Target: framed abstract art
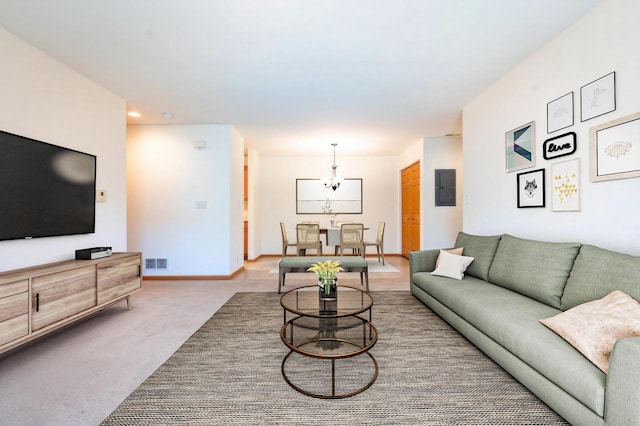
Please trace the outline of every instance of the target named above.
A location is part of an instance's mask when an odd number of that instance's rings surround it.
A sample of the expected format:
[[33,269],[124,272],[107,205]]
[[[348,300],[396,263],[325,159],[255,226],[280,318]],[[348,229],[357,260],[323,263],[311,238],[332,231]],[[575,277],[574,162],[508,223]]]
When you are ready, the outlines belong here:
[[533,121],[506,132],[505,137],[506,172],[510,172],[535,166],[535,123]]

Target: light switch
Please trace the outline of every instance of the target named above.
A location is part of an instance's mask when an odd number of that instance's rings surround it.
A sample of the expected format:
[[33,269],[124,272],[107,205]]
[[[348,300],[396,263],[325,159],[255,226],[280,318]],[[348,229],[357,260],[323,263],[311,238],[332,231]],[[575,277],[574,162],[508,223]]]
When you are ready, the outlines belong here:
[[107,192],[108,191],[99,189],[99,190],[96,191],[96,201],[99,202],[106,202],[107,198]]

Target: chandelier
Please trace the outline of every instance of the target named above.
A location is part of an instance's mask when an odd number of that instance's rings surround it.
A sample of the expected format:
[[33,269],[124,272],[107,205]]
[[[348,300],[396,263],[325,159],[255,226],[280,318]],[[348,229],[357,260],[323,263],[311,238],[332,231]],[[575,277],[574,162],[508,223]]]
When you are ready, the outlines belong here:
[[335,157],[335,148],[337,145],[336,143],[332,143],[333,149],[333,162],[332,167],[331,178],[326,178],[322,179],[322,182],[326,188],[330,188],[334,191],[339,188],[343,180],[341,177],[337,177],[336,174],[337,167]]

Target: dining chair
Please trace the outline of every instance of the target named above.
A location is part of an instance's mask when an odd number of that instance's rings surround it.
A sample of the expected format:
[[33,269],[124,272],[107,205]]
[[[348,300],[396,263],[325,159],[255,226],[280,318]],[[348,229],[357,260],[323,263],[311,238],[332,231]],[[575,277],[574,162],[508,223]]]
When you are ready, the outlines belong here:
[[354,255],[364,255],[363,237],[364,229],[364,225],[360,223],[345,223],[341,225],[340,232],[340,238],[339,255],[342,256],[345,249],[352,249]]
[[302,255],[306,255],[306,249],[312,249],[316,250],[318,256],[322,256],[322,248],[320,238],[320,231],[318,223],[300,223],[296,226],[297,242],[297,250],[298,256]]
[[335,227],[337,232],[333,234],[333,241],[335,241],[335,244],[329,244],[329,242],[328,241],[328,245],[335,245],[334,250],[334,256],[338,256],[340,249],[339,239],[340,237],[340,229],[343,224],[348,223],[355,223],[352,221],[337,221],[339,222],[335,222]]
[[[377,250],[378,262],[382,261],[383,266],[384,264],[384,255],[383,242],[385,226],[385,222],[380,222],[378,228],[376,241],[363,241],[364,250],[365,253],[368,246],[375,246]],[[363,256],[364,258],[364,253]]]
[[352,221],[340,221],[336,222],[336,227],[341,227],[343,224],[348,223],[355,223]]
[[288,247],[297,247],[297,244],[288,242],[285,225],[283,222],[280,222],[281,231],[282,239],[282,256],[285,257],[287,252]]

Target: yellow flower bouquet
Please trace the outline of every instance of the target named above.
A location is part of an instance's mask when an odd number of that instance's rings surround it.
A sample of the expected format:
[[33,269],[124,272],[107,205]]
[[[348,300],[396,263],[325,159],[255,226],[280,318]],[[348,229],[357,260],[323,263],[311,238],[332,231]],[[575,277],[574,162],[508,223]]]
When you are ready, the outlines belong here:
[[336,273],[343,271],[339,261],[328,260],[323,262],[317,262],[307,269],[307,271],[315,272],[319,279],[319,286],[324,289],[326,295],[329,295],[331,292],[331,286],[337,284]]

